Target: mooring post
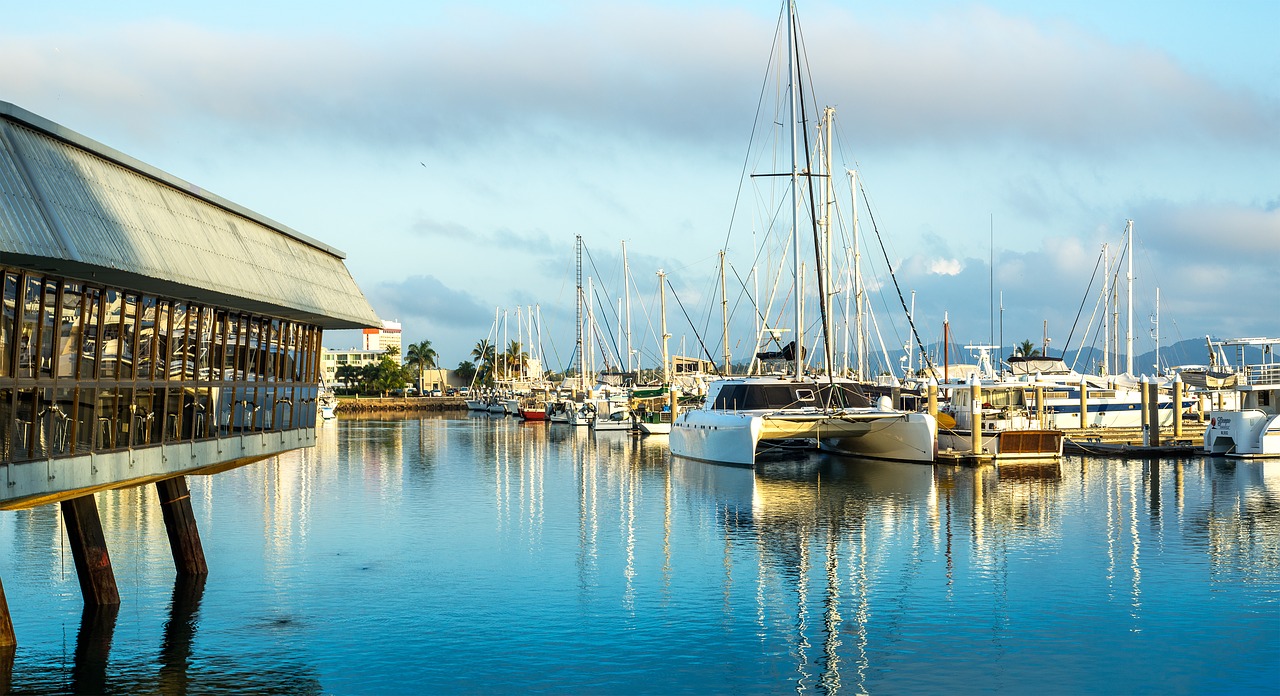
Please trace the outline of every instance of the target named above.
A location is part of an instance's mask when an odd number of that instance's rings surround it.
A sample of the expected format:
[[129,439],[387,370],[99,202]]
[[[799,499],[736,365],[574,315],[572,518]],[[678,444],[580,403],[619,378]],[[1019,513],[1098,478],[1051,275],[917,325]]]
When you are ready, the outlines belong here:
[[1084,429],[1088,428],[1088,382],[1082,378],[1080,385],[1080,428]]
[[1173,431],[1173,436],[1174,440],[1180,440],[1183,435],[1183,404],[1184,386],[1179,373],[1175,375],[1173,383],[1174,414]]
[[1147,375],[1142,375],[1142,382],[1138,385],[1140,390],[1142,390],[1142,447],[1151,447],[1151,389],[1151,385],[1147,384]]
[[983,454],[982,437],[982,411],[981,388],[975,377],[971,376],[970,381],[971,427],[971,446],[973,455],[977,456]]
[[157,482],[156,487],[161,503],[162,514],[165,524],[177,573],[181,575],[203,576],[209,574],[191,504],[189,488],[183,475]]
[[1161,425],[1162,418],[1159,407],[1160,386],[1155,377],[1152,377],[1150,382],[1147,387],[1149,391],[1148,402],[1149,415],[1148,419],[1151,427],[1151,445],[1157,447],[1161,446],[1162,442]]
[[93,494],[60,502],[70,546],[85,603],[94,606],[100,606],[121,603],[109,556],[99,514]]

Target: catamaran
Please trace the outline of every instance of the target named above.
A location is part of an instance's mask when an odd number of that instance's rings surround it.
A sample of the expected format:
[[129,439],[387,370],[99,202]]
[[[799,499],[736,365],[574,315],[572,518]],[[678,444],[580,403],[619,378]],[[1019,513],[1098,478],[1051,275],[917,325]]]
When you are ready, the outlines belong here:
[[[872,404],[856,382],[831,376],[831,341],[824,340],[828,376],[812,376],[805,372],[799,225],[801,176],[809,177],[807,165],[803,175],[797,155],[799,117],[797,27],[794,2],[788,2],[786,15],[790,106],[791,166],[790,171],[791,242],[793,266],[794,340],[770,358],[792,363],[790,375],[727,377],[709,383],[704,406],[680,412],[671,424],[669,444],[672,455],[706,462],[754,466],[759,449],[772,444],[812,446],[831,452],[869,458],[932,462],[936,452],[936,422],[929,414],[896,410],[885,397]],[[820,303],[828,302],[825,292],[819,291]]]

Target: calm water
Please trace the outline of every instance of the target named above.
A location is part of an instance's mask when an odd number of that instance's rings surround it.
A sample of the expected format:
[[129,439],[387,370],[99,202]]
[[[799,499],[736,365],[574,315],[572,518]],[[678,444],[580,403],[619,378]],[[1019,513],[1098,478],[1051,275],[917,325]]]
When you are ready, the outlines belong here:
[[85,613],[57,507],[0,514],[0,570],[19,641],[10,679],[16,692],[277,693],[783,693],[1005,692],[1010,693],[1273,693],[1280,682],[1280,465],[1205,459],[1147,461],[1067,458],[1059,465],[970,470],[796,456],[752,471],[670,460],[663,442],[485,417],[341,421],[321,428],[318,447],[189,483],[211,573],[203,583],[177,583],[153,487],[98,495],[122,599],[118,612]]

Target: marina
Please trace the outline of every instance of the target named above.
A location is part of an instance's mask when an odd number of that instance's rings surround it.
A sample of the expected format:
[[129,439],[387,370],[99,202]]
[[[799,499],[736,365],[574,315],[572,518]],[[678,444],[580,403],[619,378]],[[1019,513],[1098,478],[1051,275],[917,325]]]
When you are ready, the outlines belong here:
[[1280,545],[1280,475],[1275,463],[1201,457],[1147,460],[1066,456],[1059,461],[971,467],[866,461],[807,454],[763,457],[755,470],[674,460],[655,439],[487,416],[343,417],[317,428],[317,445],[219,475],[190,477],[192,503],[211,571],[201,583],[174,579],[158,503],[146,488],[107,492],[98,498],[123,602],[115,613],[84,610],[56,507],[46,506],[0,516],[1,572],[20,643],[2,677],[19,693],[208,691],[298,693],[474,692],[709,693],[921,693],[956,689],[1018,693],[1267,693],[1280,678],[1280,565],[1273,551]]

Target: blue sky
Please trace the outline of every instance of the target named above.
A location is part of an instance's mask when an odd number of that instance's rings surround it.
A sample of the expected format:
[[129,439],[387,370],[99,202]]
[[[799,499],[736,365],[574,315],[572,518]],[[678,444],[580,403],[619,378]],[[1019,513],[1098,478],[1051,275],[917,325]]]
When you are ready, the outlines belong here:
[[[729,260],[744,277],[752,263],[751,214],[733,208],[780,5],[775,2],[480,2],[462,4],[373,2],[355,4],[75,2],[8,7],[0,31],[1,97],[346,251],[348,266],[380,316],[401,320],[407,341],[428,338],[452,367],[491,329],[495,307],[541,306],[547,362],[560,366],[572,351],[574,236],[582,234],[594,264],[584,272],[620,295],[620,244],[625,239],[637,286],[632,328],[649,364],[656,353],[656,270],[663,267],[699,328],[718,325],[717,253],[729,232]],[[1046,321],[1053,348],[1078,348],[1095,301],[1084,293],[1103,242],[1119,247],[1126,219],[1134,219],[1138,352],[1149,350],[1155,287],[1160,287],[1161,340],[1280,334],[1280,51],[1275,45],[1280,3],[1266,2],[802,2],[799,8],[817,101],[837,107],[839,166],[859,169],[903,293],[915,292],[917,321],[926,342],[938,339],[945,311],[959,342],[985,342],[994,333],[990,290],[1003,294],[1003,343],[1040,339]],[[903,344],[906,329],[892,292],[872,299],[886,345]],[[695,340],[674,303],[667,312],[674,344],[693,354]],[[734,358],[749,353],[749,312],[735,301]],[[888,283],[882,256],[876,267],[863,240],[872,285]],[[336,348],[356,342],[350,333],[333,333],[325,341]],[[720,356],[717,328],[707,347]]]

